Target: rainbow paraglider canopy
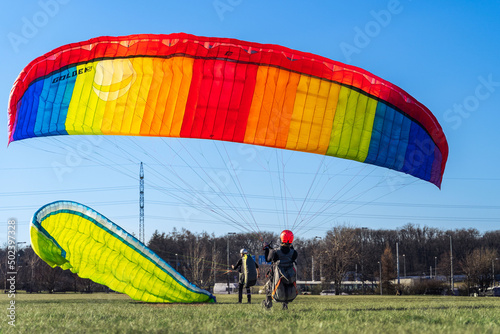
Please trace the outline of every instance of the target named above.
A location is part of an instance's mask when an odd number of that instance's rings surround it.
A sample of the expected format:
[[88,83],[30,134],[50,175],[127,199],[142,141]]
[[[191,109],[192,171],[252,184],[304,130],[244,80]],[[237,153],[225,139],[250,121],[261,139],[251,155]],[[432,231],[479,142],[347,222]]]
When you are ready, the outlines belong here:
[[402,89],[364,70],[315,55],[276,45],[266,45],[230,39],[201,37],[181,33],[166,35],[136,35],[120,37],[101,37],[60,47],[32,61],[20,74],[11,92],[9,108],[9,142],[26,138],[62,135],[120,135],[198,138],[229,141],[323,154],[373,164],[406,173],[440,186],[448,154],[448,145],[440,125],[429,110]]

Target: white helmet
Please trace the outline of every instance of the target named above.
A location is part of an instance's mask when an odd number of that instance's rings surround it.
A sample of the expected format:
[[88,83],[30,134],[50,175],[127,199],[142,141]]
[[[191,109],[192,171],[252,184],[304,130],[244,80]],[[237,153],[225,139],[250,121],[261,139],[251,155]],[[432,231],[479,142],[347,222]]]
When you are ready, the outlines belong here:
[[243,248],[240,250],[240,254],[248,254],[248,250],[247,250]]

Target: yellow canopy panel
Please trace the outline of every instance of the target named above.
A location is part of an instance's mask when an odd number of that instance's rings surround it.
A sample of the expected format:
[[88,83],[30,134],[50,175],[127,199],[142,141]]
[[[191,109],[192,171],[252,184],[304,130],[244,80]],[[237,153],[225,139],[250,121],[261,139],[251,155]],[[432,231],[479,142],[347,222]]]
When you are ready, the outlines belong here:
[[189,303],[216,302],[215,297],[210,293],[192,284],[152,251],[134,237],[102,215],[87,206],[72,201],[58,201],[46,205],[39,209],[33,216],[30,229],[31,243],[36,254],[46,262],[53,267],[59,266],[63,269],[68,269],[82,277],[107,286],[112,290],[129,295],[132,299],[146,302],[167,303]]

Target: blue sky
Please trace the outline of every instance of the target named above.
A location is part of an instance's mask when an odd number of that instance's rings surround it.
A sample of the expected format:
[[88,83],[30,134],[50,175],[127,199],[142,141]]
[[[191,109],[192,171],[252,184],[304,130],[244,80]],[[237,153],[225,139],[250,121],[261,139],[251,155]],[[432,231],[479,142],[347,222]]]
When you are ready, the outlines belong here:
[[[323,236],[326,230],[337,224],[374,228],[398,228],[408,223],[445,229],[475,228],[482,232],[499,229],[500,215],[498,170],[500,155],[496,146],[499,141],[500,69],[499,2],[439,1],[325,1],[321,2],[225,0],[207,1],[148,1],[135,4],[113,1],[40,0],[29,2],[11,2],[3,6],[0,21],[1,65],[0,98],[5,108],[0,120],[5,145],[0,146],[0,240],[6,240],[8,218],[18,219],[17,241],[29,242],[28,226],[32,215],[42,205],[61,199],[77,201],[92,207],[131,233],[138,234],[138,177],[140,160],[144,162],[146,178],[145,208],[146,238],[156,229],[167,232],[174,227],[219,234],[231,232],[264,230],[278,232],[285,227],[292,228],[302,237]],[[141,138],[65,137],[25,140],[7,145],[7,107],[10,89],[20,71],[33,59],[59,46],[103,35],[115,36],[142,33],[168,34],[182,32],[203,36],[228,37],[255,42],[277,44],[320,55],[365,69],[403,88],[430,109],[443,127],[449,143],[450,153],[441,190],[430,184],[396,172],[352,162],[300,153],[206,141]]]

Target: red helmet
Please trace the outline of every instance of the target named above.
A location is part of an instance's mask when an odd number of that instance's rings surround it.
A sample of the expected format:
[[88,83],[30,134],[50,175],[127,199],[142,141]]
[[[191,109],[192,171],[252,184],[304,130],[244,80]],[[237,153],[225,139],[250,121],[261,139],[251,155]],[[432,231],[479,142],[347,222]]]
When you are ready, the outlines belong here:
[[294,237],[293,233],[289,230],[285,230],[281,232],[280,238],[281,242],[287,244],[292,244],[293,242]]

